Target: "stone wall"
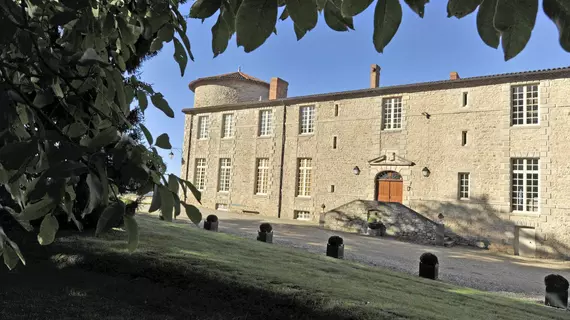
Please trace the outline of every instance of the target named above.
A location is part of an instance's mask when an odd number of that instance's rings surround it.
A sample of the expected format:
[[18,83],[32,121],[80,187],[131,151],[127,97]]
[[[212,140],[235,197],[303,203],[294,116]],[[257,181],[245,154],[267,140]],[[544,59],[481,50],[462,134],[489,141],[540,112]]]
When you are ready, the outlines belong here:
[[254,101],[267,100],[269,96],[269,87],[264,85],[241,80],[224,80],[214,84],[204,84],[195,88],[194,107],[202,107]]

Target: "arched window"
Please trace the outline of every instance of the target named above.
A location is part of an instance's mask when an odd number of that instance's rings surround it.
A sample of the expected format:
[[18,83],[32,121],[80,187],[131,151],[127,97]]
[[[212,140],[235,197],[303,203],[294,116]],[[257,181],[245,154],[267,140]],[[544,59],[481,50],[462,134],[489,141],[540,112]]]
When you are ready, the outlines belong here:
[[379,173],[377,176],[377,180],[396,180],[400,181],[402,180],[402,176],[398,173],[394,171],[386,171]]

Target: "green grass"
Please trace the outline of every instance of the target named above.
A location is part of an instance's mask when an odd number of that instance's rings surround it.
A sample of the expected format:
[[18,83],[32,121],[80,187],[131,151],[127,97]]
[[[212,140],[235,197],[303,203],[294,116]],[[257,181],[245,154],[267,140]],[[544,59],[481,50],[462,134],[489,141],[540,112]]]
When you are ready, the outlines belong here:
[[[4,312],[0,307],[0,318],[12,319],[39,316],[44,319],[63,319],[76,317],[94,319],[257,319],[551,319],[570,319],[570,313],[542,306],[534,303],[429,280],[342,260],[328,258],[323,255],[316,255],[284,247],[193,228],[187,224],[161,222],[156,217],[138,216],[141,232],[140,250],[130,255],[125,251],[125,232],[113,231],[103,239],[68,236],[59,239],[58,243],[36,254],[36,261],[51,255],[51,261],[25,267],[14,273],[0,272],[0,304],[4,304]],[[35,311],[22,311],[31,304],[35,305]]]

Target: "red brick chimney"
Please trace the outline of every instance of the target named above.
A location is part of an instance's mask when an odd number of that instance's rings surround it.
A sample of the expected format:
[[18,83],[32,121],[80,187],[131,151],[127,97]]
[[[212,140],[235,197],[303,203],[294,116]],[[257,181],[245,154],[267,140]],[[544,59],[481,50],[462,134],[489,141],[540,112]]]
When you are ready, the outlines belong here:
[[450,80],[456,80],[460,79],[460,77],[458,73],[458,72],[453,71],[451,72],[450,73]]
[[285,80],[275,77],[271,79],[269,93],[269,100],[274,100],[278,99],[287,98],[288,84]]
[[373,64],[371,65],[370,80],[370,88],[378,88],[380,83],[380,73],[381,69],[377,64]]

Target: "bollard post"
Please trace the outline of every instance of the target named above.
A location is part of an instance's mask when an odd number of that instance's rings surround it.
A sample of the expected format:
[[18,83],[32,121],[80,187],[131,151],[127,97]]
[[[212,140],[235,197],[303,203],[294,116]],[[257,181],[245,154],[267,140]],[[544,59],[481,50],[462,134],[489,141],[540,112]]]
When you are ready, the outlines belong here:
[[327,256],[335,258],[342,259],[344,258],[344,249],[343,240],[341,237],[337,236],[331,236],[328,241],[326,253]]
[[432,253],[427,252],[420,255],[419,276],[421,277],[434,280],[438,280],[439,267],[438,258]]
[[207,230],[217,232],[218,230],[219,221],[217,216],[215,215],[209,215],[204,222],[204,229]]

